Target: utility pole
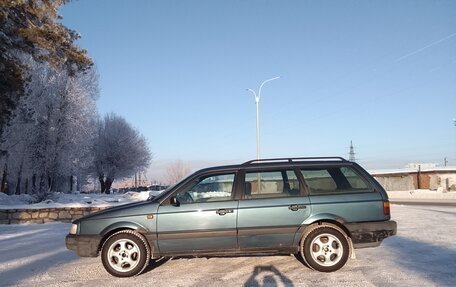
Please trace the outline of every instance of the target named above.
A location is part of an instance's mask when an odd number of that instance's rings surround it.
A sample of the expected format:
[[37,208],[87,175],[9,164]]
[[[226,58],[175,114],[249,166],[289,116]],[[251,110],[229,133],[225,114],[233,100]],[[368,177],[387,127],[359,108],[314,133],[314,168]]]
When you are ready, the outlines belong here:
[[445,157],[444,160],[444,166],[446,167],[448,162],[447,157]]
[[350,146],[349,157],[349,161],[354,162],[356,161],[354,149],[352,142],[351,140],[350,142]]

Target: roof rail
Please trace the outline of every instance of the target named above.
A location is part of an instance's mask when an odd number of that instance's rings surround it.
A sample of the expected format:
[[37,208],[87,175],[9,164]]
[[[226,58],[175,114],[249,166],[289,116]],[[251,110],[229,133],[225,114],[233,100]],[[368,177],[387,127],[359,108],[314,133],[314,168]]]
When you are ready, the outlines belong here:
[[247,165],[255,163],[266,162],[284,161],[289,162],[309,161],[316,160],[326,160],[324,161],[337,160],[343,162],[347,162],[346,158],[335,156],[333,157],[304,157],[286,158],[282,158],[262,159],[257,159],[248,161],[243,163],[243,165]]

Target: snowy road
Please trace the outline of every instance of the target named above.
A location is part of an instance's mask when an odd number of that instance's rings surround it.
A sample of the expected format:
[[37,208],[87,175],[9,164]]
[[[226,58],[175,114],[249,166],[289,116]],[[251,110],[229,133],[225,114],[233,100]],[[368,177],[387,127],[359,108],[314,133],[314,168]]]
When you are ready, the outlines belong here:
[[309,270],[291,256],[242,257],[234,258],[178,258],[159,262],[149,268],[140,276],[128,279],[120,279],[112,277],[103,269],[100,258],[80,258],[65,248],[64,239],[70,224],[56,223],[37,225],[0,225],[0,286],[187,286],[278,286],[456,286],[456,207],[422,206],[404,206],[392,205],[393,219],[398,222],[398,235],[385,241],[381,247],[357,250],[357,259],[349,261],[344,268],[335,273],[325,274]]

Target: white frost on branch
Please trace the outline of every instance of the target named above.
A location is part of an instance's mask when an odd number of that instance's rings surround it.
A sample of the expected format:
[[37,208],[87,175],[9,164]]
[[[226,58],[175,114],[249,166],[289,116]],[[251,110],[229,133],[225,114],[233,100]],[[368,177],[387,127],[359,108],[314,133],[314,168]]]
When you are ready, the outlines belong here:
[[25,88],[25,94],[20,101],[9,126],[2,137],[0,150],[4,150],[8,153],[1,158],[1,167],[6,168],[10,193],[20,191],[20,187],[25,185],[24,180],[28,178],[27,185],[28,189],[35,189],[41,191],[54,191],[59,189],[70,190],[70,177],[76,176],[80,179],[84,178],[88,173],[93,160],[91,150],[95,134],[96,112],[96,101],[98,97],[98,78],[94,69],[70,75],[66,70],[55,69],[44,63],[38,63],[30,57],[23,57],[24,65],[28,65],[29,79]]

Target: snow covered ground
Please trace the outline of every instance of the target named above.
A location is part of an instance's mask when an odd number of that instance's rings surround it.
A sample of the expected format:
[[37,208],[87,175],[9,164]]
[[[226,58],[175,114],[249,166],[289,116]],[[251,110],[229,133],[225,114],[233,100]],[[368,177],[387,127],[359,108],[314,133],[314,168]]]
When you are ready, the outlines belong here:
[[0,252],[1,256],[0,273],[0,286],[180,286],[364,286],[456,286],[456,242],[454,238],[456,231],[456,209],[452,207],[392,205],[392,216],[398,223],[398,235],[385,240],[381,247],[356,250],[356,260],[350,260],[346,266],[337,272],[326,274],[309,270],[292,256],[224,257],[226,258],[176,258],[160,261],[151,266],[141,275],[134,278],[122,279],[112,277],[102,267],[100,258],[79,258],[72,252],[65,249],[64,240],[69,228],[69,224],[61,223],[10,225],[0,225]]

